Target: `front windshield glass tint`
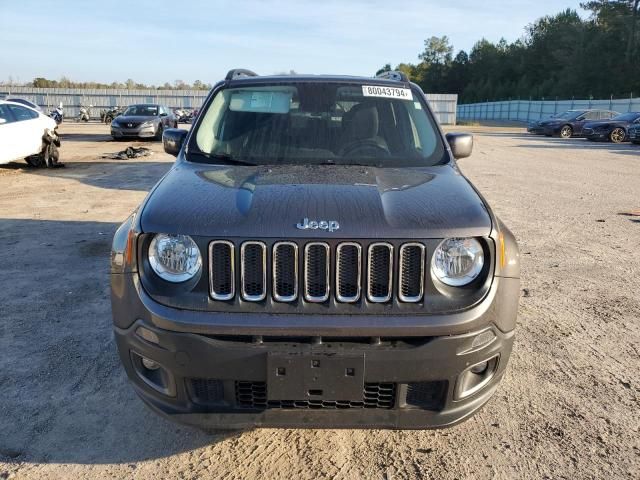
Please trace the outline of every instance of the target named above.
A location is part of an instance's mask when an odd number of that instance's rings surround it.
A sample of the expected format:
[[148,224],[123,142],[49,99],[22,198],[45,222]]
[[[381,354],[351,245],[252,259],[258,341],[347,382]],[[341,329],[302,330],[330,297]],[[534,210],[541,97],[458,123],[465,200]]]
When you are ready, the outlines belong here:
[[[202,154],[190,155],[189,160],[215,162],[221,161],[257,164],[340,164],[386,166],[426,166],[441,163],[447,159],[434,122],[415,92],[405,90],[403,99],[390,96],[365,96],[362,84],[299,82],[298,83],[223,89],[218,93],[203,116],[195,136],[196,145]],[[386,94],[379,89],[373,93]]]
[[580,114],[584,112],[580,111],[571,111],[571,110],[552,116],[552,118],[565,119],[571,119],[576,117]]
[[126,116],[158,116],[158,107],[151,105],[133,105],[128,107],[124,114]]

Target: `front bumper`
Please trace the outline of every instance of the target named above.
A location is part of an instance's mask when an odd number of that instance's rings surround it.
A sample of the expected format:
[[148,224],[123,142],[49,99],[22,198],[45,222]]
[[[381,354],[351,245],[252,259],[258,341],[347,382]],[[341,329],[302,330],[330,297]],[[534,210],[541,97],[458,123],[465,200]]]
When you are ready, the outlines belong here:
[[[369,326],[347,328],[348,316],[329,315],[318,319],[318,329],[301,326],[301,319],[293,315],[227,315],[210,312],[189,312],[159,305],[141,289],[136,274],[113,274],[112,279],[112,297],[116,340],[123,365],[138,395],[155,411],[181,423],[207,428],[287,427],[324,428],[431,428],[449,426],[464,420],[486,403],[495,391],[507,365],[514,339],[513,330],[519,292],[519,279],[495,278],[492,289],[483,302],[457,317],[453,315],[434,315],[418,317],[386,317],[392,328],[382,325],[379,319],[371,317]],[[301,388],[306,395],[274,396],[274,362],[293,361],[299,373],[310,361],[326,361],[344,367],[360,370],[361,394],[354,394],[353,384],[330,378],[329,384],[315,390],[307,376]],[[469,368],[484,361],[490,361],[480,388],[471,388]],[[160,369],[149,371],[142,363],[143,358],[156,362]],[[473,345],[479,334],[489,339],[485,344]]]
[[532,134],[539,135],[543,135],[544,133],[544,127],[540,125],[530,124],[527,128],[527,132]]
[[116,127],[112,125],[111,128],[111,136],[114,138],[154,138],[157,132],[157,127],[153,125],[146,127],[127,128],[121,127]]
[[[361,338],[324,338],[319,344],[314,337],[285,339],[280,337],[245,338],[178,333],[161,330],[139,321],[127,330],[115,329],[121,360],[140,397],[154,410],[182,423],[208,428],[287,427],[339,427],[428,428],[448,426],[464,420],[482,406],[494,392],[506,368],[514,337],[512,332],[505,334],[494,328],[459,336],[421,337],[411,340],[382,338],[377,344]],[[346,397],[340,389],[300,398],[268,398],[274,379],[268,369],[274,365],[273,358],[283,361],[290,358],[316,361],[321,365],[330,359],[345,358],[345,366],[353,358],[362,358],[364,367],[362,395]],[[461,375],[471,366],[487,360],[494,362],[483,387],[473,394],[460,399]],[[492,336],[484,332],[493,332],[493,340],[479,348],[471,349],[472,342],[480,334]],[[150,373],[138,360],[143,357],[154,361],[162,367]]]

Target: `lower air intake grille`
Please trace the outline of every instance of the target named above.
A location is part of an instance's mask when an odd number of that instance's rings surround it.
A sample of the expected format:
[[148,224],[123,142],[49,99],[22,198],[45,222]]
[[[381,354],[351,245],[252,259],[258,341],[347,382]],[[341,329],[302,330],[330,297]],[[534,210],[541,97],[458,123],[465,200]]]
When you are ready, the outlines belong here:
[[206,405],[222,401],[224,393],[223,384],[222,380],[201,378],[193,378],[188,381],[187,385],[191,399],[197,404]]
[[365,383],[362,401],[320,400],[287,400],[267,401],[267,386],[265,382],[236,381],[236,403],[238,407],[261,409],[344,409],[356,408],[389,409],[395,407],[396,383]]
[[448,383],[445,379],[445,381],[417,382],[407,384],[407,392],[406,401],[407,405],[435,411],[442,409],[447,391]]

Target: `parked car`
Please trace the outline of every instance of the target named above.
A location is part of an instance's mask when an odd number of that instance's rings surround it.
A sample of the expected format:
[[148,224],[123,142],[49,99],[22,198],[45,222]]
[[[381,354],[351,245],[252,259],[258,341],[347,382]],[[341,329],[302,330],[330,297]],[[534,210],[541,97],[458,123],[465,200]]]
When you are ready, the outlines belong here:
[[596,121],[585,124],[583,131],[584,136],[588,139],[593,141],[600,140],[610,141],[614,143],[621,143],[629,140],[628,133],[629,126],[640,124],[640,112],[630,112],[619,115],[609,120]]
[[30,165],[38,167],[46,165],[51,166],[58,166],[58,149],[60,142],[56,129],[57,125],[53,119],[36,110],[19,103],[4,101],[0,101],[0,164],[5,164],[11,161],[25,159]]
[[210,93],[191,130],[167,129],[163,136],[165,151],[178,157],[175,164],[115,234],[111,254],[111,291],[114,331],[122,363],[135,390],[152,409],[178,421],[210,429],[264,426],[423,428],[449,426],[470,417],[492,397],[506,369],[512,346],[520,292],[518,247],[514,237],[456,166],[456,159],[471,156],[473,139],[469,133],[443,133],[421,89],[397,71],[374,78],[343,76],[259,76],[246,70],[232,70]]
[[41,113],[44,113],[43,109],[38,105],[35,103],[25,99],[13,97],[8,97],[3,100],[11,102],[16,103],[18,103],[29,107]]
[[532,134],[539,135],[544,135],[544,128],[545,124],[553,121],[556,119],[575,111],[569,110],[570,111],[555,114],[547,118],[542,120],[530,121],[527,126],[527,132]]
[[136,137],[141,138],[152,138],[161,139],[163,131],[167,128],[177,127],[177,121],[172,113],[166,107],[156,104],[137,104],[130,106],[119,116],[114,119],[111,124],[111,136],[116,139]]
[[619,115],[617,112],[606,110],[591,109],[589,110],[570,110],[561,114],[554,118],[544,122],[542,126],[545,136],[559,136],[563,138],[579,137],[583,135],[582,131],[586,122],[604,119],[609,119]]
[[640,144],[640,124],[634,124],[628,128],[628,136],[630,141],[635,144]]

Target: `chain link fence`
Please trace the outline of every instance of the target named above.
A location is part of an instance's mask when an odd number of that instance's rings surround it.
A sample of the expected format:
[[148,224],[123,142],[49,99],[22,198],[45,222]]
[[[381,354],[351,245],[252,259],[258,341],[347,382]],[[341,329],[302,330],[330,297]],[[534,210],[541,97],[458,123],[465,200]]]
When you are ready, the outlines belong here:
[[567,110],[576,109],[602,109],[615,111],[621,113],[640,111],[640,98],[630,97],[626,99],[619,99],[593,100],[589,99],[544,101],[518,100],[495,102],[488,102],[457,105],[457,119],[462,121],[485,120],[508,121],[516,121],[527,122],[547,118],[557,113],[561,113]]

